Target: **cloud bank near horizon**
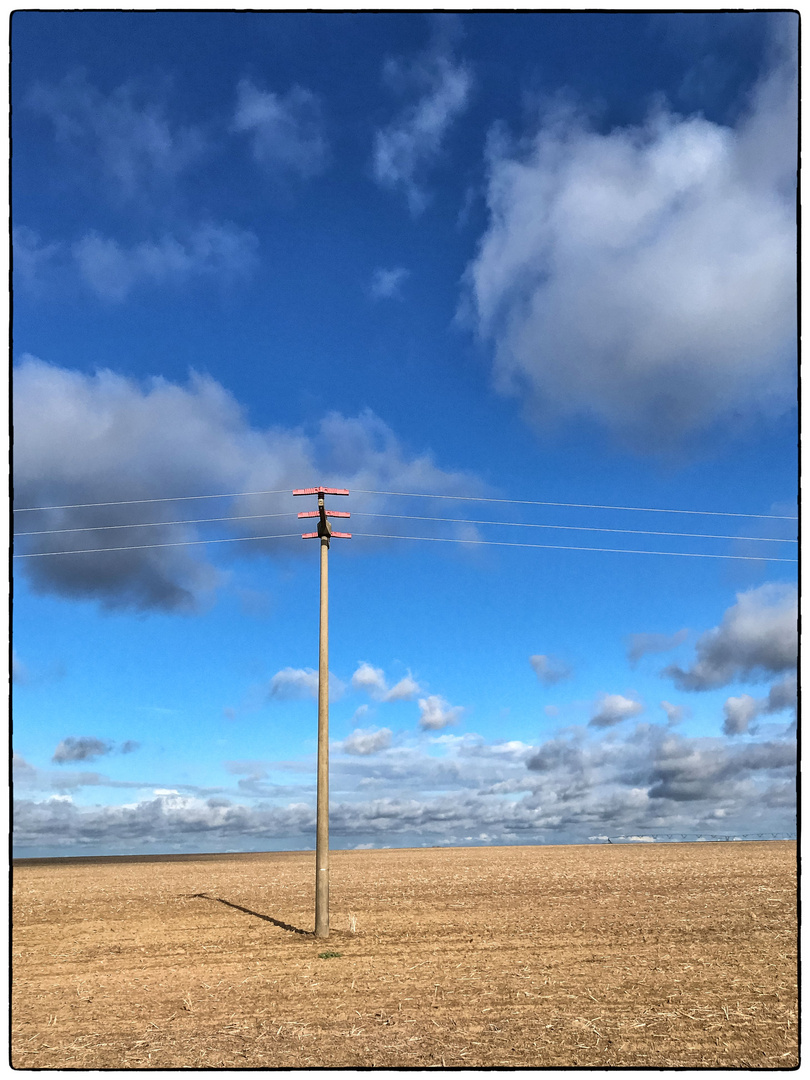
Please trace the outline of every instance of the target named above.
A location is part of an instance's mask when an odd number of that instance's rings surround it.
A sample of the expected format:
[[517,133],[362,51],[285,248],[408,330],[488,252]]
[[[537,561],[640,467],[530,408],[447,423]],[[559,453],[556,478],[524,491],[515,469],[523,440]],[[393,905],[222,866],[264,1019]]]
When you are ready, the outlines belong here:
[[[488,742],[476,734],[432,736],[428,743],[392,744],[390,730],[357,730],[334,749],[330,824],[332,836],[350,846],[364,841],[378,844],[487,842],[492,843],[583,841],[596,832],[611,835],[682,831],[792,831],[794,826],[796,746],[787,731],[748,741],[676,735],[668,726],[641,722],[617,739],[615,732],[595,734],[586,727],[563,730],[536,746],[515,742]],[[53,792],[45,799],[22,796],[15,805],[15,843],[19,849],[48,846],[69,850],[102,845],[135,852],[145,845],[186,846],[202,851],[277,839],[305,846],[314,836],[314,803],[311,787],[295,792],[267,781],[273,763],[230,762],[229,771],[249,777],[236,793],[142,788],[139,798],[123,806],[79,805],[80,773],[59,790],[53,777],[31,778],[35,771],[19,758],[14,762],[22,789],[36,787]],[[84,782],[97,787],[104,779],[87,773]]]

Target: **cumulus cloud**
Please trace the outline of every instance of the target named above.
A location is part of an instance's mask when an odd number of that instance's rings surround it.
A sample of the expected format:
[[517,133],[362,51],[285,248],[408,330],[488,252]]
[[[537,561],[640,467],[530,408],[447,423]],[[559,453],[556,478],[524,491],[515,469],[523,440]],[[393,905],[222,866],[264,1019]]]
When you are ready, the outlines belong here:
[[385,694],[383,700],[389,702],[403,700],[413,700],[421,690],[420,686],[412,677],[409,673],[400,680],[389,690]]
[[686,639],[688,632],[685,628],[671,635],[651,633],[630,634],[627,639],[627,657],[632,666],[636,665],[643,656],[649,653],[657,653],[669,651],[682,643]]
[[12,229],[12,263],[15,288],[20,287],[36,290],[42,282],[59,253],[59,245],[55,243],[46,243],[38,233],[26,226],[18,225]]
[[657,725],[641,724],[623,740],[588,739],[581,733],[561,734],[543,744],[527,763],[529,770],[543,774],[546,795],[562,806],[576,804],[581,819],[608,820],[639,830],[666,829],[687,822],[693,829],[716,814],[720,802],[724,813],[747,832],[766,816],[785,781],[784,774],[796,770],[796,749],[794,741],[775,740],[736,747],[724,739],[705,737],[685,738]]
[[356,729],[342,741],[336,744],[336,748],[346,754],[365,756],[374,754],[391,746],[392,731],[387,728],[371,729]]
[[[490,743],[478,735],[436,736],[429,751],[416,745],[389,746],[381,753],[344,753],[335,756],[330,827],[341,846],[369,843],[543,842],[562,838],[581,842],[594,835],[646,837],[664,831],[714,832],[721,819],[724,831],[747,832],[777,828],[789,835],[794,827],[796,750],[794,742],[781,738],[743,744],[719,738],[677,736],[664,726],[641,724],[623,736],[569,728],[535,747],[516,741]],[[15,807],[15,845],[19,850],[43,845],[89,850],[103,844],[109,849],[133,851],[148,845],[181,844],[189,850],[217,850],[220,844],[249,846],[272,839],[295,846],[311,844],[315,826],[313,786],[282,789],[267,783],[270,762],[229,762],[226,769],[240,778],[240,802],[221,792],[203,793],[168,784],[126,806],[80,806],[69,800],[20,798]],[[15,761],[15,770],[22,776],[26,763]]]
[[76,761],[90,761],[112,752],[113,746],[111,742],[92,737],[67,737],[59,743],[51,759],[56,763],[62,763]]
[[[282,700],[294,700],[308,698],[317,698],[319,678],[318,671],[311,669],[298,669],[287,667],[276,673],[270,680],[268,694],[271,699]],[[344,689],[343,683],[330,671],[329,676],[329,691],[330,699],[335,700],[340,697]]]
[[252,232],[241,229],[228,222],[206,222],[175,233],[167,232],[153,238],[128,245],[92,230],[70,244],[56,243],[46,244],[31,230],[22,226],[15,228],[13,235],[13,252],[15,283],[37,293],[57,282],[76,279],[107,303],[122,303],[134,290],[163,287],[178,287],[190,282],[216,282],[219,287],[228,286],[250,274],[257,265],[258,240]]
[[244,276],[255,267],[258,242],[254,234],[226,223],[198,226],[180,239],[172,235],[164,235],[158,240],[141,242],[127,248],[114,239],[92,232],[83,237],[73,245],[72,254],[83,280],[104,300],[123,301],[135,287],[173,285],[197,278],[210,278],[221,282]]
[[597,703],[595,711],[589,722],[589,726],[604,728],[613,726],[628,718],[639,715],[644,709],[642,702],[617,694],[603,694]]
[[440,158],[447,133],[451,125],[467,106],[472,88],[472,77],[466,65],[455,60],[447,43],[437,42],[409,64],[390,59],[385,66],[385,80],[395,88],[419,96],[404,108],[391,124],[376,132],[373,160],[374,178],[383,186],[404,191],[412,214],[417,215],[423,211],[428,201],[424,183],[427,171]]
[[555,656],[540,655],[530,655],[529,661],[537,676],[538,680],[546,686],[550,686],[571,676],[572,670],[565,662]]
[[376,668],[364,661],[360,663],[351,680],[353,688],[367,692],[374,700],[382,702],[389,702],[401,700],[411,700],[421,691],[418,684],[409,673],[395,684],[392,688],[389,688],[384,672],[381,668]]
[[672,664],[662,673],[671,678],[681,690],[697,691],[714,689],[737,679],[756,681],[794,669],[796,665],[798,642],[797,636],[798,598],[796,586],[783,584],[766,584],[738,595],[736,603],[726,611],[720,625],[703,634],[696,643],[696,660],[688,671]]
[[90,84],[83,72],[69,74],[56,86],[37,82],[25,97],[23,106],[45,117],[51,122],[57,142],[74,153],[78,162],[101,172],[111,183],[110,191],[117,196],[133,198],[158,185],[163,186],[199,161],[210,141],[200,126],[178,124],[167,117],[163,90],[151,81],[149,87],[129,82],[105,94]]
[[375,697],[380,697],[388,690],[383,669],[372,667],[368,662],[361,662],[351,679],[352,686],[356,689],[362,690]]
[[[369,411],[351,419],[330,412],[310,434],[297,429],[251,427],[239,403],[214,379],[192,373],[185,385],[157,378],[140,383],[105,369],[89,375],[25,356],[14,371],[15,499],[19,507],[74,507],[17,515],[16,552],[37,555],[76,549],[133,548],[95,554],[24,558],[15,563],[38,592],[98,601],[104,608],[193,612],[205,607],[223,579],[203,545],[155,547],[200,541],[207,536],[244,538],[293,533],[289,539],[258,540],[236,546],[245,553],[300,554],[303,546],[292,500],[280,495],[252,495],[206,503],[207,513],[192,501],[120,506],[77,505],[125,500],[155,500],[233,492],[286,491],[312,483],[316,476],[328,484],[375,491],[406,490],[452,494],[481,494],[481,485],[472,475],[437,468],[429,454],[410,455],[387,425]],[[352,498],[352,510],[384,511],[388,505],[384,496],[360,495]],[[230,519],[209,525],[180,522],[207,517]],[[283,525],[272,516],[289,511],[290,517]],[[224,557],[229,544],[214,549]],[[67,530],[46,536],[43,530]],[[110,526],[138,526],[111,531]]]
[[754,731],[753,723],[761,716],[779,713],[791,709],[796,710],[797,702],[797,678],[795,673],[772,685],[766,697],[756,698],[748,694],[743,694],[737,697],[729,697],[724,704],[724,718],[723,730],[726,735],[735,735],[746,734]]
[[21,755],[14,751],[12,753],[12,773],[15,780],[24,776],[33,776],[36,771],[32,765]]
[[402,266],[388,269],[380,268],[374,271],[371,282],[370,289],[371,296],[375,299],[396,299],[401,298],[401,286],[409,276],[410,272]]
[[656,748],[649,773],[649,796],[653,799],[665,799],[677,802],[703,801],[721,798],[726,795],[742,800],[747,793],[753,794],[754,788],[749,782],[753,774],[796,769],[796,751],[794,743],[775,741],[746,745],[735,750],[711,740],[684,739],[673,736],[662,740]]
[[[84,736],[82,737],[67,737],[58,744],[52,758],[53,763],[62,764],[69,762],[92,761],[99,757],[107,755],[116,750],[116,742],[109,740],[102,740],[95,737]],[[131,753],[138,749],[141,744],[132,740],[127,740],[117,747],[118,752],[125,754]]]
[[663,699],[660,704],[667,716],[668,725],[674,725],[681,722],[686,714],[686,710],[684,706],[675,705]]
[[777,713],[789,709],[797,710],[797,676],[795,671],[771,686],[763,711],[767,713]]
[[[137,793],[155,789],[157,785],[154,780],[118,780],[96,771],[69,768],[69,764],[80,764],[95,757],[115,753],[131,753],[140,745],[131,741],[118,745],[111,741],[85,737],[80,739],[65,739],[59,746],[52,760],[58,767],[54,769],[43,769],[33,765],[15,751],[12,757],[12,775],[15,791],[22,790],[33,793],[47,793],[47,797],[67,796],[87,788],[94,788],[94,797],[99,800],[103,789],[125,790]],[[177,783],[172,786],[186,794],[207,797],[223,790],[219,787]],[[88,755],[84,757],[70,756],[82,753],[84,748]],[[91,743],[89,747],[82,747],[81,743]],[[100,744],[100,749],[92,743]]]
[[488,202],[490,223],[467,273],[469,306],[480,334],[494,343],[494,380],[499,391],[520,396],[531,419],[542,425],[558,418],[582,416],[594,419],[643,451],[668,451],[720,421],[735,422],[752,413],[778,414],[795,404],[796,275],[797,45],[788,35],[775,45],[772,59],[735,126],[725,126],[700,116],[678,116],[659,105],[641,127],[598,132],[572,107],[551,108],[536,133],[515,149],[501,134],[490,139]]
[[723,732],[728,735],[735,735],[747,733],[751,722],[760,713],[760,703],[750,695],[744,694],[737,697],[729,697],[723,707],[725,717],[723,725]]
[[320,173],[328,164],[329,150],[323,130],[321,99],[306,88],[294,86],[283,95],[257,87],[249,78],[243,78],[238,84],[236,109],[231,130],[250,135],[253,157],[261,165],[270,171],[287,170],[308,178]]
[[428,697],[419,699],[419,707],[420,711],[419,726],[424,730],[436,730],[441,729],[449,725],[456,724],[464,711],[462,707],[452,706],[442,697],[438,695],[429,695]]

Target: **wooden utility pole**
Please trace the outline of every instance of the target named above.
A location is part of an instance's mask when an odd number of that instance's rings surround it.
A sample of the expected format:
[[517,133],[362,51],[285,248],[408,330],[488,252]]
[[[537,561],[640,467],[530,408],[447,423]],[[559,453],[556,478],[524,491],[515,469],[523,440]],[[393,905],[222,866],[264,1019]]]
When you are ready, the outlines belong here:
[[302,534],[302,538],[320,538],[320,592],[317,779],[316,848],[315,937],[323,939],[329,937],[329,787],[328,680],[328,553],[332,537],[351,538],[351,534],[333,531],[327,517],[351,517],[349,512],[327,511],[324,504],[324,494],[349,495],[349,490],[319,487],[292,491],[294,496],[317,494],[319,510],[299,513],[298,518],[319,518],[317,532]]

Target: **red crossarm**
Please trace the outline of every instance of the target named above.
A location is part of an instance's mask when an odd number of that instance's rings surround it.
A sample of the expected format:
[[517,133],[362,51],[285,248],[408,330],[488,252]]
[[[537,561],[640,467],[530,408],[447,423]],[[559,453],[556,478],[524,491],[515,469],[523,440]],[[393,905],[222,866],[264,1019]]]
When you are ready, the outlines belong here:
[[302,534],[302,538],[306,539],[307,538],[317,538],[318,534],[317,532],[311,532],[313,533]]
[[336,538],[334,537],[341,538],[352,538],[352,534],[334,531],[331,533],[331,537]]
[[[326,510],[325,512],[327,517],[333,517],[348,518],[351,516],[349,512]],[[297,514],[298,518],[310,518],[319,516],[319,511],[315,510],[316,511],[300,512]]]
[[291,493],[296,496],[324,493],[327,494],[348,496],[351,493],[346,489],[335,489],[327,487],[320,486],[302,489],[296,489]]

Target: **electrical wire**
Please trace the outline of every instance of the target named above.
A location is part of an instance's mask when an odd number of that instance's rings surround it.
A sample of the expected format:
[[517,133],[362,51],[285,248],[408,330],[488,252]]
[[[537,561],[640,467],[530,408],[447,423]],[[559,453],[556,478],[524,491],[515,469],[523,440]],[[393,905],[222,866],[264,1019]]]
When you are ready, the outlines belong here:
[[[355,489],[354,493],[404,497],[431,498],[524,505],[551,506],[573,508],[603,509],[657,513],[669,513],[710,516],[723,516],[777,520],[798,520],[797,516],[759,514],[732,512],[620,506],[527,500],[425,493],[375,491],[370,489]],[[262,495],[291,494],[291,488],[272,490],[248,491],[214,494],[110,501],[93,503],[14,508],[14,513],[85,508],[107,506],[134,505],[158,502],[172,502],[202,499],[231,498]]]
[[172,502],[205,499],[225,498],[258,495],[291,494],[290,489],[286,488],[273,491],[259,491],[168,497],[111,501],[81,504],[68,504],[55,506],[14,508],[14,512],[29,512],[39,510],[56,510],[85,508],[107,506],[132,505],[159,502]]
[[797,563],[797,559],[789,559],[767,556],[741,556],[716,554],[625,549],[613,549],[579,546],[517,543],[512,542],[448,538],[406,536],[395,534],[373,534],[353,533],[352,537],[361,538],[367,537],[467,544],[562,550],[571,550],[677,556],[716,559],[729,559],[747,561],[761,561]]
[[[716,554],[627,549],[613,549],[582,546],[514,543],[514,542],[431,537],[421,537],[393,534],[374,534],[352,533],[353,538],[381,538],[510,547],[561,550],[571,550],[676,556],[747,561],[762,561],[795,563],[799,560],[765,556],[743,556]],[[285,534],[273,534],[265,536],[211,539],[152,544],[119,546],[90,549],[74,549],[56,552],[39,552],[14,555],[13,559],[24,558],[47,557],[87,553],[109,552],[221,543],[239,542],[301,536],[300,532]]]
[[512,504],[550,506],[576,508],[602,509],[645,512],[738,517],[780,520],[798,520],[796,516],[758,514],[695,510],[619,506],[595,504],[577,504],[573,503],[526,500],[420,493],[374,491],[353,488],[354,493],[426,498],[453,499],[467,501],[508,503]]
[[[474,519],[458,519],[435,516],[401,515],[355,511],[352,516],[401,520],[433,521],[466,524],[534,528],[560,530],[695,538],[790,543],[798,543],[797,539],[744,536],[726,534],[700,534],[666,531],[609,528],[524,522],[497,521]],[[15,537],[52,535],[68,533],[91,532],[125,529],[219,522],[292,517],[295,511],[279,514],[229,515],[204,519],[184,519],[173,521],[150,522],[25,531],[14,532]]]
[[139,523],[132,523],[113,525],[104,525],[84,527],[27,531],[18,531],[14,533],[15,537],[47,535],[90,531],[94,532],[121,529],[175,525],[194,524],[255,519],[262,519],[295,516],[295,511],[279,514],[232,515],[205,519],[189,519],[170,521]]
[[84,553],[91,553],[138,550],[206,544],[214,544],[256,540],[263,540],[299,536],[299,532],[287,534],[273,534],[264,536],[236,537],[217,539],[209,539],[153,544],[120,546],[91,549],[74,549],[57,552],[38,552],[12,555],[14,559],[21,558],[48,557]]
[[681,537],[738,540],[753,540],[767,542],[783,542],[798,543],[798,541],[790,538],[773,538],[742,536],[719,534],[700,534],[676,532],[595,527],[496,521],[469,519],[454,519],[450,518],[358,512],[352,512],[353,517],[368,517],[404,520],[441,521],[451,523],[510,526],[560,530],[596,532]]

